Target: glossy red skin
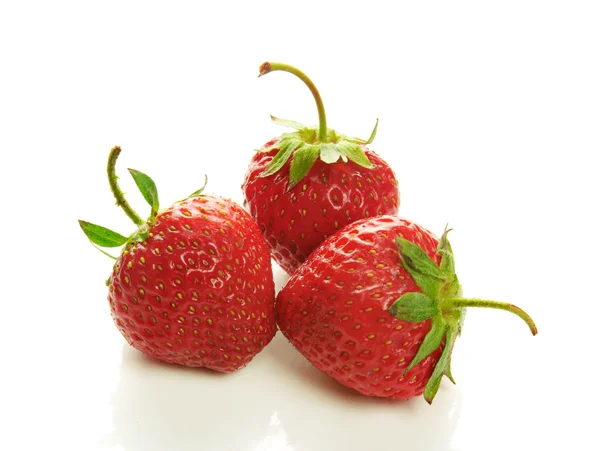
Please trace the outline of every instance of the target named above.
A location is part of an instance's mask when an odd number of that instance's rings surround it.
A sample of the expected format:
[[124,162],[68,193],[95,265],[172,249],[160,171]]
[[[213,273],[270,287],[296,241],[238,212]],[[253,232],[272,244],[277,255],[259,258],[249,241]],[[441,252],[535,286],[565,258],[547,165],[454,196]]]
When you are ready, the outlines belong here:
[[109,302],[114,322],[131,346],[151,356],[167,362],[193,367],[205,367],[222,372],[230,372],[243,367],[270,342],[276,331],[274,315],[274,284],[268,246],[250,215],[232,201],[210,196],[202,196],[177,203],[158,215],[147,239],[133,244],[124,251],[117,261],[109,282]]
[[[291,159],[277,173],[265,178],[259,177],[280,149],[276,148],[268,152],[257,152],[252,159],[242,186],[245,199],[244,205],[258,224],[271,249],[272,256],[290,276],[322,241],[346,225],[357,220],[384,214],[397,214],[399,205],[398,184],[392,169],[374,152],[363,146],[363,150],[373,165],[373,169],[366,169],[352,162],[327,164],[318,159],[308,173],[295,187],[288,191]],[[277,138],[266,144],[264,148],[276,144]]]
[[325,241],[294,274],[277,296],[276,313],[279,328],[295,347],[316,367],[342,384],[369,396],[403,399],[421,395],[441,352],[442,346],[403,376],[403,372],[415,355],[422,341],[431,328],[431,322],[412,323],[399,320],[386,311],[405,292],[422,292],[401,263],[395,241],[398,235],[418,245],[439,265],[440,258],[436,251],[438,240],[433,234],[418,225],[394,216],[384,216],[355,222]]

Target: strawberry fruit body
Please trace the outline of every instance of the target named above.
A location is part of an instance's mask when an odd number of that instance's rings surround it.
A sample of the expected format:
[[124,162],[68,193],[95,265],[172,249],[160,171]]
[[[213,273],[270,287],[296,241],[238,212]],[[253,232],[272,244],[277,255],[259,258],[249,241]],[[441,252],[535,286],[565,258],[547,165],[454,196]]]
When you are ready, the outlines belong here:
[[326,240],[293,275],[277,296],[276,313],[279,328],[295,347],[316,367],[341,383],[365,395],[405,399],[423,394],[430,403],[437,392],[443,374],[453,380],[450,369],[450,355],[455,338],[459,335],[466,307],[486,307],[503,309],[516,314],[526,321],[534,335],[537,331],[532,319],[513,305],[478,299],[464,299],[454,269],[453,254],[445,232],[440,240],[419,225],[394,216],[381,216],[355,222]]
[[319,127],[308,127],[293,121],[273,118],[274,122],[297,130],[269,141],[252,158],[242,186],[246,207],[253,217],[271,248],[272,256],[285,271],[291,274],[322,241],[346,225],[357,220],[385,214],[397,214],[399,205],[398,184],[393,171],[388,164],[373,151],[365,147],[374,140],[377,124],[368,141],[347,137],[327,128],[323,104],[314,84],[298,69],[279,63],[264,63],[261,67],[261,75],[277,70],[294,73],[305,82],[315,97],[319,113]]
[[[80,221],[83,230],[94,243],[104,247],[125,245],[108,280],[110,310],[116,326],[130,345],[148,355],[167,362],[193,367],[205,367],[222,372],[230,372],[243,367],[270,342],[276,331],[274,316],[274,286],[268,246],[250,215],[233,201],[198,192],[158,213],[158,200],[154,184],[148,177],[137,171],[131,172],[145,197],[153,207],[151,217],[142,223],[125,201],[109,168],[109,179],[118,202],[140,227],[130,238],[124,237],[100,226]],[[121,149],[114,148],[108,161],[112,168]]]

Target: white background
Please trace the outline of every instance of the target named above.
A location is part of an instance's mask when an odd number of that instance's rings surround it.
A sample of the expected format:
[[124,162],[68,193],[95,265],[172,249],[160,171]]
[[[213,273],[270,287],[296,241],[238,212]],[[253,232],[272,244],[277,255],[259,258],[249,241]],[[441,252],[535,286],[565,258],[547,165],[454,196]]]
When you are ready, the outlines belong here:
[[[466,450],[597,449],[599,275],[598,162],[600,138],[600,7],[593,1],[304,2],[63,2],[4,1],[0,5],[1,294],[0,449],[136,450]],[[157,182],[163,207],[199,188],[208,173],[210,191],[242,202],[240,184],[254,149],[284,131],[270,123],[269,114],[314,124],[318,116],[307,88],[290,74],[274,73],[257,80],[258,65],[266,60],[286,62],[304,70],[321,89],[331,128],[365,138],[380,117],[379,133],[372,147],[393,166],[401,186],[401,214],[440,234],[448,221],[464,295],[511,301],[532,314],[541,332],[534,338],[517,318],[499,311],[470,311],[452,359],[457,386],[444,382],[432,407],[420,399],[391,403],[357,396],[316,371],[279,336],[246,369],[229,376],[162,365],[129,348],[111,322],[104,283],[113,263],[90,246],[77,224],[80,217],[128,234],[134,227],[113,202],[104,173],[109,148],[119,143],[124,150],[117,170],[131,202],[140,212],[148,209],[124,170],[130,166],[150,174]],[[276,269],[278,288],[286,278]]]

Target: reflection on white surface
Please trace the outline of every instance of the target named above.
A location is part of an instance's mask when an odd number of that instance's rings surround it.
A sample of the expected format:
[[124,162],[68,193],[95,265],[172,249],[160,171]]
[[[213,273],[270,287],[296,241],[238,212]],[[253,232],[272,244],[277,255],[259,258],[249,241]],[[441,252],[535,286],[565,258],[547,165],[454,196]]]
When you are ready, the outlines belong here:
[[294,451],[294,447],[289,444],[286,432],[281,426],[281,422],[278,417],[278,413],[274,413],[271,418],[269,426],[269,430],[267,435],[256,447],[253,451]]
[[459,390],[444,381],[433,405],[429,406],[421,397],[408,401],[393,401],[365,397],[343,386],[314,368],[292,348],[282,335],[278,334],[275,340],[264,352],[271,359],[269,363],[278,377],[273,378],[273,389],[279,393],[277,412],[288,438],[288,443],[295,451],[316,450],[397,450],[400,443],[412,450],[453,450],[452,440],[461,412],[461,395]]
[[269,430],[269,421],[272,411],[270,404],[263,402],[265,397],[260,393],[267,387],[254,380],[245,384],[240,377],[243,373],[224,375],[209,371],[172,366],[146,357],[125,345],[121,375],[113,400],[113,443],[121,445],[127,451],[144,450],[148,451],[174,449],[186,451],[202,449],[217,450],[225,449],[238,450],[245,449],[247,445],[265,437]]
[[461,411],[461,391],[444,383],[432,407],[419,398],[409,401],[389,401],[364,397],[342,386],[314,368],[278,333],[274,341],[246,369],[229,375],[168,365],[146,357],[125,345],[120,376],[112,400],[114,429],[110,437],[103,441],[104,449],[122,449],[126,451],[180,450],[287,451],[370,449],[385,450],[397,449],[399,439],[411,449],[444,451],[455,449],[450,445]]

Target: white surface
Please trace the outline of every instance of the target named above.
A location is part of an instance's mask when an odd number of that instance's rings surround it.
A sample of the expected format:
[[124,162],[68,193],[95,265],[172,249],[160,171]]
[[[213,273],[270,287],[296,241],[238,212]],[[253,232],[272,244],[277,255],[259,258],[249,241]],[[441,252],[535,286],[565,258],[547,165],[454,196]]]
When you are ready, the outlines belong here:
[[[195,2],[50,2],[2,2],[0,9],[0,165],[2,277],[0,449],[141,450],[453,450],[597,449],[597,331],[599,309],[598,166],[600,110],[599,7],[594,1],[412,2],[344,2],[335,7],[325,2]],[[323,95],[330,126],[344,133],[367,137],[376,117],[380,118],[379,133],[373,146],[396,170],[402,195],[401,214],[438,233],[450,222],[459,276],[468,295],[511,301],[529,311],[541,330],[534,339],[518,319],[502,312],[470,311],[452,360],[458,386],[444,382],[432,407],[419,398],[408,402],[386,402],[357,396],[316,371],[279,336],[244,371],[228,376],[162,365],[128,348],[110,320],[104,284],[112,262],[91,247],[75,222],[80,217],[126,233],[133,230],[125,215],[115,207],[105,179],[104,164],[112,145],[124,147],[118,170],[132,203],[140,211],[147,208],[124,171],[128,166],[144,171],[157,181],[163,207],[195,190],[209,173],[209,190],[241,202],[240,184],[252,150],[283,131],[270,123],[268,114],[310,123],[316,122],[316,111],[307,89],[289,74],[276,73],[257,80],[258,64],[268,59],[297,65],[313,79]],[[285,281],[277,270],[278,286]]]

